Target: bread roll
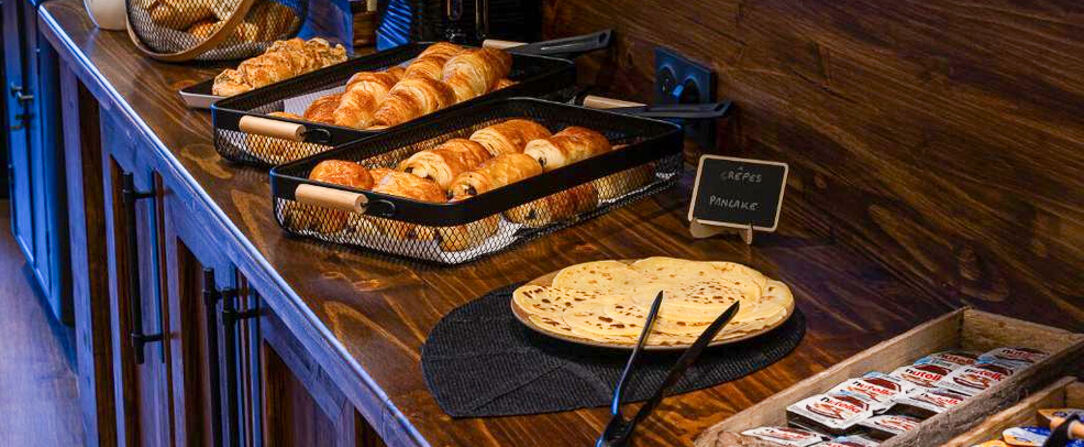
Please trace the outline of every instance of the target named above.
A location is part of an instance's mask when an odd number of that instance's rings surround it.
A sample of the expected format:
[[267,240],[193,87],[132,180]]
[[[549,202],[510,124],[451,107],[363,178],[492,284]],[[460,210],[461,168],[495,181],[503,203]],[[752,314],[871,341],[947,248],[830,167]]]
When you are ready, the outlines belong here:
[[459,200],[478,195],[542,173],[542,169],[534,159],[521,153],[512,153],[510,154],[502,154],[484,162],[474,170],[462,173],[454,179],[448,190],[454,198]]
[[542,125],[530,120],[522,119],[512,119],[475,131],[469,138],[479,143],[495,156],[508,153],[519,153],[523,151],[529,141],[551,137],[550,131]]
[[599,199],[598,191],[592,183],[585,183],[564,191],[559,192],[511,209],[505,212],[505,216],[512,222],[520,223],[533,228],[537,228],[574,217],[593,210],[598,207]]
[[459,103],[485,94],[494,89],[500,80],[509,74],[512,66],[512,56],[501,50],[489,48],[481,48],[464,50],[448,60],[443,68],[442,79],[451,86]]
[[435,181],[442,189],[447,189],[456,176],[473,168],[490,158],[490,154],[479,143],[461,138],[456,138],[447,141],[434,149],[417,152],[399,164],[399,169],[404,172]]
[[611,150],[611,145],[605,136],[593,130],[576,126],[571,126],[555,134],[549,138],[530,141],[523,152],[535,159],[543,168],[547,172],[602,154]]

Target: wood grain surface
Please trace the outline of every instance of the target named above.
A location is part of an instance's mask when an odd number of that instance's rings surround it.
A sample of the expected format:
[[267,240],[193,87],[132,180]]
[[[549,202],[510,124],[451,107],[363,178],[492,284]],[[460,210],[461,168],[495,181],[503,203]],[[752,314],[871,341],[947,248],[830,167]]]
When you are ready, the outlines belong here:
[[679,2],[651,0],[545,1],[546,37],[576,34],[611,27],[616,31],[613,51],[581,58],[581,81],[597,84],[603,93],[630,99],[650,100],[654,76],[653,48],[666,46],[709,65],[718,75],[717,96],[731,98],[739,110],[728,129],[722,153],[787,162],[791,170],[782,221],[783,229],[814,213],[836,239],[872,257],[893,274],[954,306],[962,304],[1014,314],[1033,314],[1064,327],[1084,328],[1084,286],[1079,280],[1084,259],[1084,4],[1074,0],[1033,2],[904,0],[887,2],[823,0],[703,0]]
[[[827,149],[828,136],[812,140],[793,130],[775,134],[802,145],[793,156],[812,161],[830,155],[835,163],[795,175],[780,231],[759,236],[751,248],[737,238],[691,239],[685,219],[689,194],[688,176],[680,187],[593,220],[468,265],[446,268],[408,263],[370,253],[286,237],[273,220],[266,171],[225,163],[213,149],[209,114],[184,108],[176,90],[214,75],[215,67],[170,65],[141,58],[124,34],[95,30],[77,0],[51,0],[42,8],[47,37],[102,104],[102,113],[125,117],[148,144],[136,152],[168,180],[179,179],[185,183],[170,186],[196,216],[204,213],[210,238],[218,243],[321,368],[388,444],[581,446],[591,443],[609,418],[603,408],[543,415],[453,420],[442,412],[423,383],[419,352],[427,334],[445,313],[495,288],[530,279],[571,264],[593,260],[667,255],[702,260],[726,260],[744,263],[789,284],[809,324],[805,340],[789,357],[758,373],[724,385],[669,398],[640,427],[634,446],[688,445],[703,429],[861,350],[945,312],[962,301],[954,289],[916,277],[945,260],[937,255],[942,245],[955,246],[976,260],[976,269],[966,270],[976,288],[1022,280],[1031,269],[998,273],[999,282],[986,280],[987,253],[999,253],[1004,247],[986,244],[987,237],[956,238],[926,231],[893,213],[905,203],[890,197],[872,173],[898,165],[891,161],[845,160]],[[1003,298],[979,301],[979,307],[1066,326],[1080,326],[1079,311],[1049,312],[1068,301],[1044,300],[1028,308]],[[749,129],[800,126],[792,118],[817,116],[797,105],[745,124]],[[1066,241],[1045,243],[1043,263],[1062,276],[1076,273],[1056,264],[1077,251]],[[879,259],[909,259],[929,249],[929,263],[896,265],[890,270],[908,274],[906,283],[862,253],[872,248],[886,251]],[[597,28],[605,14],[635,19],[640,12],[589,9],[578,26]],[[1076,223],[1036,217],[1041,227],[1064,236]],[[905,175],[890,185],[894,191],[910,191],[918,179]],[[817,93],[796,91],[793,101],[822,101],[826,89]],[[774,78],[758,88],[787,89],[797,80]],[[869,214],[859,220],[838,221],[849,211],[868,205]],[[730,45],[717,34],[695,45],[705,51],[715,45]],[[751,146],[763,150],[789,145],[750,138]],[[844,228],[866,229],[867,238],[838,237]],[[567,25],[570,3],[549,6]],[[628,88],[642,87],[645,74],[633,77],[625,70]],[[674,15],[674,4],[664,11],[651,7],[652,14]],[[1064,216],[1068,207],[1043,202]],[[842,201],[833,191],[848,192],[850,201]],[[621,40],[617,51],[628,51],[629,40]],[[843,131],[830,137],[855,141]],[[930,149],[927,158],[947,155]],[[1021,190],[1020,203],[1033,195]],[[922,244],[887,244],[903,240]],[[863,145],[870,158],[875,148]],[[947,195],[961,190],[945,187]],[[598,8],[614,8],[603,1]]]

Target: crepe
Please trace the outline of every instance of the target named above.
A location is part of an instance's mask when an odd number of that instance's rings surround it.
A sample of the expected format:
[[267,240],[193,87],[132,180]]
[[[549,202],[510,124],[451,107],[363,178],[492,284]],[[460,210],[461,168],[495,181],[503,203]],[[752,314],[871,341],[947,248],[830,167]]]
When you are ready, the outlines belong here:
[[768,278],[754,269],[732,262],[706,262],[664,257],[653,257],[630,262],[608,260],[572,265],[556,273],[548,284],[533,283],[522,286],[513,292],[513,302],[518,314],[537,329],[561,337],[603,344],[634,345],[642,331],[651,305],[660,290],[665,296],[647,341],[647,345],[662,346],[690,345],[729,305],[740,303],[739,313],[715,336],[715,341],[743,339],[774,327],[786,320],[794,310],[793,298],[786,284]]

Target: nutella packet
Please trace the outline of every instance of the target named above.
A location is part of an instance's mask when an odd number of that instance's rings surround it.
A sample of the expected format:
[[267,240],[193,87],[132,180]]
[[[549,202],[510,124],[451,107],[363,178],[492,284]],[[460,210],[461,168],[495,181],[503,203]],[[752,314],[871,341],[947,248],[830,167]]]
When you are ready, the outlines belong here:
[[922,420],[915,417],[903,415],[876,415],[859,422],[860,425],[869,429],[872,437],[882,440],[908,432],[918,427]]
[[858,422],[873,415],[873,411],[870,402],[859,396],[849,392],[843,391],[831,393],[814,395],[789,406],[787,410],[787,420],[795,425],[834,435],[846,434],[854,428]]
[[815,447],[875,447],[880,445],[880,442],[865,436],[857,435],[840,437],[815,445]]
[[862,397],[869,401],[874,413],[881,413],[894,406],[894,397],[907,392],[914,387],[910,383],[902,379],[879,372],[871,372],[859,378],[849,379],[831,389],[829,393],[841,392],[845,391]]
[[960,367],[970,365],[976,363],[979,355],[968,351],[943,351],[928,355],[913,362],[914,365],[933,364],[950,370],[954,370]]
[[1055,418],[1066,419],[1074,415],[1078,415],[1079,417],[1084,418],[1084,409],[1070,408],[1060,408],[1058,409],[1039,409],[1038,414],[1043,422],[1043,425],[1049,425],[1052,419]]
[[805,447],[814,445],[827,439],[825,435],[811,431],[797,428],[780,426],[770,426],[766,427],[760,427],[744,431],[741,435],[751,437],[781,445],[791,447]]
[[1004,347],[991,350],[979,356],[978,362],[1005,362],[1017,364],[1024,366],[1029,366],[1047,357],[1049,354],[1043,351],[1037,349],[1022,347]]
[[967,395],[974,395],[1008,378],[1013,375],[1018,366],[1013,364],[1002,362],[980,362],[975,364],[962,367],[952,372],[937,383],[938,387],[946,388]]
[[896,400],[897,405],[904,407],[901,413],[921,418],[925,418],[945,411],[959,405],[970,397],[951,390],[940,388],[932,388],[918,391],[907,395],[898,397]]
[[890,375],[907,381],[920,387],[927,388],[931,388],[936,387],[936,384],[953,371],[949,369],[935,364],[924,364],[920,365],[909,365],[898,368],[890,373]]

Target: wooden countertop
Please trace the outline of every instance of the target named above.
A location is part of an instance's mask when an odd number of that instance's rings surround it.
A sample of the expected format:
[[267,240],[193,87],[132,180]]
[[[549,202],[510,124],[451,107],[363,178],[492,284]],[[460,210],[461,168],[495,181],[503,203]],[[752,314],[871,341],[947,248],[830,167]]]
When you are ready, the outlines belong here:
[[158,145],[147,149],[184,173],[195,195],[214,211],[206,216],[225,229],[217,237],[273,308],[309,349],[321,354],[316,359],[374,427],[392,444],[473,445],[589,445],[609,418],[603,408],[544,415],[453,420],[442,412],[424,385],[420,367],[420,349],[429,330],[449,311],[492,289],[579,262],[610,258],[633,258],[656,255],[743,262],[789,284],[808,321],[808,336],[790,356],[758,373],[724,385],[669,398],[639,429],[635,445],[689,444],[705,428],[825,367],[956,306],[946,299],[916,292],[870,261],[832,240],[832,225],[803,203],[800,189],[788,195],[788,213],[776,234],[758,234],[756,244],[749,248],[736,237],[694,240],[688,236],[684,217],[689,194],[687,184],[596,219],[465,266],[444,268],[405,263],[358,250],[343,249],[287,237],[272,218],[266,171],[225,163],[214,150],[209,112],[186,110],[176,90],[214,75],[215,67],[157,63],[138,54],[125,33],[95,30],[78,0],[51,0],[42,7],[42,27],[65,61],[101,102],[104,113],[121,113]]

